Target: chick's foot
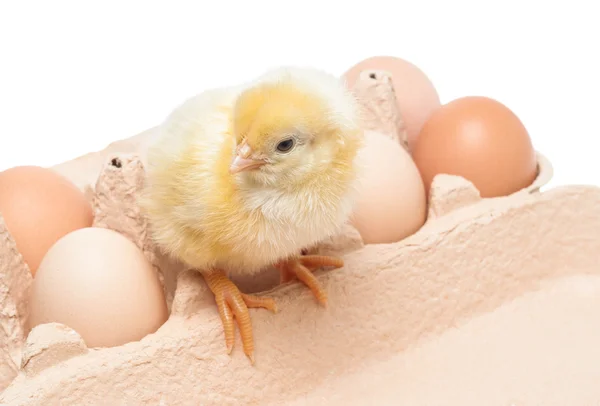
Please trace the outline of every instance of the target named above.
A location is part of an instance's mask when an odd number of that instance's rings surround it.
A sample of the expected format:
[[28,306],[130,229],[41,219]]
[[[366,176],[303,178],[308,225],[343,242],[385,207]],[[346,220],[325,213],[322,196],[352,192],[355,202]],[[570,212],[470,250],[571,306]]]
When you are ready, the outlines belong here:
[[341,268],[344,264],[342,259],[336,257],[315,255],[305,255],[300,257],[280,262],[275,266],[281,272],[281,283],[285,283],[296,278],[309,287],[315,296],[319,303],[325,306],[327,303],[327,295],[312,272],[317,269],[323,267]]
[[240,292],[237,286],[221,270],[203,274],[203,276],[208,286],[214,294],[220,317],[222,321],[227,349],[229,355],[233,349],[235,328],[234,321],[234,316],[237,321],[239,328],[243,346],[244,352],[254,365],[254,343],[252,326],[248,308],[264,308],[270,310],[275,313],[277,310],[276,302],[271,298],[250,295]]

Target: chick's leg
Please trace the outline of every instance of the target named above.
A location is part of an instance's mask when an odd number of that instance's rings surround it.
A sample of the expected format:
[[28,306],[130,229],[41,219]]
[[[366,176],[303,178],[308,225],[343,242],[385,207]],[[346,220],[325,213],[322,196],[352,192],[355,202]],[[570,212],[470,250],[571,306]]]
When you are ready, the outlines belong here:
[[281,284],[291,280],[295,277],[309,287],[320,304],[326,305],[327,301],[327,295],[312,272],[317,269],[323,267],[341,268],[344,264],[342,259],[336,257],[313,255],[305,255],[300,257],[280,262],[276,266],[279,270],[281,274]]
[[264,308],[277,313],[277,307],[275,301],[271,298],[255,296],[242,293],[237,287],[226,275],[223,271],[214,271],[202,274],[208,286],[214,294],[220,317],[222,321],[227,349],[227,353],[231,353],[234,343],[234,335],[235,331],[234,318],[237,320],[243,345],[244,351],[254,365],[254,344],[252,326],[248,308]]

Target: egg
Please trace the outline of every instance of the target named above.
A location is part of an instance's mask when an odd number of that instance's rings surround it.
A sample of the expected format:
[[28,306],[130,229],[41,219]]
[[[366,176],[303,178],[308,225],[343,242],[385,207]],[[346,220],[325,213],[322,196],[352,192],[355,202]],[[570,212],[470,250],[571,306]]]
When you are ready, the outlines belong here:
[[343,76],[348,86],[352,88],[364,70],[381,70],[389,72],[391,75],[399,110],[406,126],[409,151],[411,149],[424,123],[441,105],[439,96],[433,84],[423,71],[413,64],[400,58],[389,56],[375,56],[362,61],[350,68]]
[[91,226],[93,219],[92,209],[84,194],[69,180],[50,169],[34,166],[20,166],[0,172],[0,210],[5,220],[7,227],[14,239],[18,249],[34,276],[40,262],[50,247],[60,238],[72,231],[82,228]]
[[43,259],[31,287],[29,327],[51,322],[61,323],[75,330],[83,339],[89,347],[112,347],[139,340],[158,329],[169,317],[163,290],[155,271],[140,249],[129,239],[117,232],[102,228],[84,228],[69,233],[54,244]]
[[359,160],[362,167],[362,175],[360,179],[356,205],[351,219],[351,223],[361,235],[365,244],[391,243],[399,241],[414,233],[424,224],[426,217],[426,198],[424,186],[417,168],[409,154],[399,143],[388,136],[375,132],[367,131],[363,148],[359,152]]
[[505,105],[491,98],[480,96],[468,96],[451,101],[436,111],[424,126],[412,151],[413,158],[422,176],[428,191],[434,177],[438,174],[459,175],[472,182],[478,189],[483,197],[495,197],[509,195],[531,185],[537,175],[537,165],[536,154],[527,130],[519,118]]

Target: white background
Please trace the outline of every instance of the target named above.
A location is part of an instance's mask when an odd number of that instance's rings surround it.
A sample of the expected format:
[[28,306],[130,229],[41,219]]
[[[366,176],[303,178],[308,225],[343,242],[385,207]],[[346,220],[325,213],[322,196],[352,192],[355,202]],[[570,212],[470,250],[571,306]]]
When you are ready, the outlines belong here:
[[600,14],[594,1],[458,1],[361,1],[350,7],[349,2],[296,0],[292,1],[115,1],[93,2],[70,1],[0,1],[0,170],[20,164],[51,165],[106,146],[110,141],[134,135],[159,123],[172,108],[191,95],[206,88],[245,81],[268,68],[283,64],[313,65],[340,75],[355,63],[370,56],[384,54],[399,56],[416,64],[432,79],[444,103],[461,96],[477,94],[492,97],[512,108],[529,130],[536,148],[551,160],[556,171],[551,186],[573,183],[600,184],[600,165],[597,150],[600,127],[600,59]]

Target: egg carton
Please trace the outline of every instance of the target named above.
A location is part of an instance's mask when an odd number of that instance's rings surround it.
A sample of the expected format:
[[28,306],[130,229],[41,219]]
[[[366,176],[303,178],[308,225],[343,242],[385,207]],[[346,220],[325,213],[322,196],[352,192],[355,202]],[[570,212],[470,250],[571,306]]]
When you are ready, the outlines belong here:
[[[170,318],[159,330],[139,341],[112,348],[88,348],[80,336],[67,326],[51,322],[26,331],[28,291],[32,278],[1,218],[0,223],[0,382],[0,405],[98,404],[107,405],[272,405],[458,404],[462,405],[593,404],[600,402],[600,322],[600,187],[570,186],[541,191],[552,177],[552,166],[538,153],[538,176],[532,185],[507,197],[482,198],[473,184],[458,176],[438,175],[431,186],[427,222],[418,232],[394,244],[364,245],[354,228],[316,248],[318,252],[344,255],[344,268],[316,274],[330,298],[327,309],[318,305],[307,288],[294,282],[277,286],[277,274],[268,269],[263,277],[237,281],[244,291],[266,293],[278,302],[279,313],[251,309],[255,341],[256,364],[252,366],[242,351],[238,334],[232,355],[226,353],[221,323],[212,295],[200,275],[159,254],[148,237],[148,228],[135,203],[144,175],[144,150],[157,133],[154,129],[54,168],[84,190],[94,206],[95,226],[110,228],[130,237],[155,265],[167,294]],[[406,145],[401,116],[395,107],[389,75],[381,72],[363,77],[362,100],[372,108],[364,127],[389,135]]]

